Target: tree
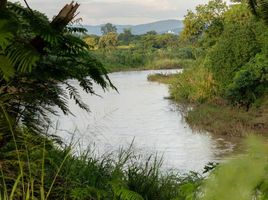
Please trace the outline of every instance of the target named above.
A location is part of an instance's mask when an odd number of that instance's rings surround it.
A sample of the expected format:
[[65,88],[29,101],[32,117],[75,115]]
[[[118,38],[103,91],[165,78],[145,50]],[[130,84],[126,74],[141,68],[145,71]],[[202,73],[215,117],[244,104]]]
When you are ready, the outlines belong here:
[[[68,80],[73,79],[77,80],[80,86],[88,93],[94,94],[93,83],[94,81],[104,89],[110,86],[114,88],[107,75],[107,71],[103,67],[101,63],[91,56],[88,45],[84,41],[73,34],[77,32],[84,33],[85,29],[68,26],[69,22],[73,20],[77,9],[80,5],[72,3],[66,5],[51,22],[45,15],[29,8],[23,8],[18,4],[8,3],[6,7],[3,7],[0,13],[0,96],[1,107],[4,106],[6,111],[12,119],[17,125],[21,123],[34,130],[41,130],[49,120],[48,113],[57,114],[55,107],[59,107],[61,111],[65,114],[71,113],[68,107],[67,101],[69,98],[74,100],[77,105],[88,111],[88,105],[84,104],[76,88],[70,84]],[[4,119],[4,114],[0,112],[0,119]]]
[[157,35],[157,32],[154,30],[150,31],[149,31],[144,35]]
[[184,26],[184,28],[181,34],[181,40],[186,42],[190,42],[192,43],[196,42],[202,37],[208,35],[207,38],[211,38],[210,39],[215,41],[219,36],[221,33],[223,29],[223,14],[228,8],[225,2],[221,0],[212,0],[207,3],[209,4],[201,5],[197,6],[195,12],[189,10],[185,17],[184,22],[183,20]]
[[133,37],[133,35],[131,31],[131,29],[125,29],[124,28],[123,33],[119,34],[118,39],[118,40],[123,42],[121,43],[125,45],[129,45],[129,44]]
[[[221,92],[225,94],[226,87],[232,82],[236,72],[240,70],[246,63],[260,51],[260,47],[257,41],[254,33],[253,26],[249,24],[245,25],[237,23],[238,24],[231,24],[227,27],[226,27],[224,32],[217,43],[208,53],[206,59],[206,66],[210,69],[213,74],[214,79],[216,80]],[[243,37],[240,36],[243,35]]]
[[105,35],[109,33],[117,33],[117,29],[116,26],[112,25],[114,24],[109,23],[105,24],[105,25],[101,27],[101,31],[103,35]]
[[88,36],[84,37],[84,39],[83,39],[89,47],[89,48],[94,49],[98,46],[99,39],[100,37],[96,35],[86,35]]
[[258,98],[262,96],[266,91],[268,87],[268,60],[266,55],[261,54],[257,54],[251,61],[244,66],[236,73],[232,83],[228,86],[227,91],[227,96],[230,100],[231,102],[244,106],[246,106],[248,111],[250,105]]
[[107,34],[102,36],[101,38],[100,36],[99,42],[98,44],[99,48],[104,49],[111,49],[116,47],[117,46],[118,38],[117,34],[113,32],[111,32]]

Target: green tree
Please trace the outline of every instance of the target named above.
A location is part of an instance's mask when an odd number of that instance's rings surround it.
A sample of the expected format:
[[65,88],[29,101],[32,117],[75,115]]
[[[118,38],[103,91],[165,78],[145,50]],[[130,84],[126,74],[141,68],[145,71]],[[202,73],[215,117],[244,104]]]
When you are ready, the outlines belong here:
[[268,59],[266,55],[261,54],[257,54],[255,58],[254,58],[248,63],[244,66],[236,73],[234,78],[232,82],[227,88],[227,96],[232,102],[240,105],[245,106],[249,109],[249,106],[259,98],[267,92],[268,84]]
[[260,51],[260,47],[257,42],[256,37],[253,30],[253,26],[249,25],[246,26],[241,24],[230,24],[225,30],[218,42],[209,52],[206,59],[206,66],[212,71],[214,79],[217,81],[220,91],[224,93],[226,86],[230,84],[232,81],[236,72],[240,70],[242,66],[246,64],[253,57]]
[[117,29],[116,26],[112,25],[114,24],[108,23],[106,24],[101,27],[101,31],[103,35],[105,35],[109,33],[117,33]]
[[[2,106],[4,105],[7,112],[16,124],[21,123],[32,129],[42,129],[45,122],[49,121],[48,117],[49,113],[56,114],[55,107],[59,107],[62,112],[66,114],[70,113],[67,102],[69,98],[74,100],[78,106],[89,111],[88,105],[84,104],[78,92],[77,88],[73,87],[68,80],[74,79],[78,81],[79,85],[88,93],[94,94],[93,81],[105,88],[112,86],[105,70],[100,62],[93,58],[88,50],[88,45],[81,39],[73,34],[77,32],[84,33],[85,29],[67,26],[73,19],[79,5],[73,3],[66,5],[51,22],[45,15],[29,8],[23,8],[19,4],[9,3],[5,6],[1,5],[0,18],[0,77],[0,102]],[[2,120],[5,116],[1,113],[0,117]]]
[[211,0],[206,4],[197,6],[195,12],[189,10],[185,17],[183,22],[184,24],[184,28],[181,34],[181,40],[185,42],[195,43],[196,42],[202,37],[206,34],[209,35],[206,37],[215,40],[221,33],[223,29],[223,14],[228,8],[225,2],[221,0]]
[[131,29],[124,29],[123,33],[119,34],[118,39],[120,41],[122,41],[122,44],[127,45],[129,45],[133,37],[133,35]]

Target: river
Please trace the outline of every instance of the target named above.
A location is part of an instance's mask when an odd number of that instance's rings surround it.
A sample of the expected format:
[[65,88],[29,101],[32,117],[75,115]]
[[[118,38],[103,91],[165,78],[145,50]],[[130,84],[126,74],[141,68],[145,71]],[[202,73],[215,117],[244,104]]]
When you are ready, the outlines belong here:
[[[172,101],[167,99],[168,95],[168,86],[166,85],[147,81],[147,75],[154,73],[170,73],[179,72],[179,70],[160,70],[156,71],[146,71],[124,72],[113,73],[108,76],[119,91],[111,90],[105,92],[99,87],[95,85],[95,91],[102,97],[87,94],[80,90],[83,99],[90,107],[91,112],[88,113],[82,110],[72,101],[68,102],[74,116],[66,116],[62,115],[56,119],[57,123],[57,133],[67,142],[71,140],[79,142],[78,147],[84,149],[88,146],[95,146],[97,152],[102,153],[115,151],[122,147],[126,148],[134,141],[133,149],[139,153],[147,155],[154,154],[163,155],[164,161],[163,167],[170,169],[176,169],[182,172],[193,171],[201,172],[206,163],[222,161],[222,157],[233,151],[235,145],[231,142],[221,137],[213,137],[208,133],[202,133],[191,130],[183,118],[176,105]],[[73,85],[78,87],[77,82],[71,81]]]

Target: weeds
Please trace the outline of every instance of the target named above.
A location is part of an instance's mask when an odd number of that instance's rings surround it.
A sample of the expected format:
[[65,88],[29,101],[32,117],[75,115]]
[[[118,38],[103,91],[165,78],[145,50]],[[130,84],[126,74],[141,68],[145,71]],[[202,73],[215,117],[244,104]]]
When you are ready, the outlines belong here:
[[[0,176],[1,180],[0,191],[1,200],[10,200],[17,199],[30,200],[39,199],[43,200],[54,199],[73,199],[78,200],[97,199],[140,200],[144,199],[153,200],[172,199],[177,198],[181,194],[178,189],[182,183],[187,182],[183,175],[172,173],[163,174],[161,171],[162,160],[152,156],[148,157],[146,161],[141,161],[141,156],[134,153],[131,147],[125,150],[121,149],[118,154],[111,154],[98,157],[91,151],[86,151],[78,156],[72,152],[73,146],[68,146],[62,147],[53,143],[51,139],[44,137],[33,135],[28,131],[24,129],[23,137],[17,137],[18,150],[21,160],[17,161],[15,154],[1,159],[1,172]],[[2,155],[8,155],[15,149],[13,140],[8,143],[9,148],[1,148]],[[23,176],[19,169],[19,162],[22,167]]]

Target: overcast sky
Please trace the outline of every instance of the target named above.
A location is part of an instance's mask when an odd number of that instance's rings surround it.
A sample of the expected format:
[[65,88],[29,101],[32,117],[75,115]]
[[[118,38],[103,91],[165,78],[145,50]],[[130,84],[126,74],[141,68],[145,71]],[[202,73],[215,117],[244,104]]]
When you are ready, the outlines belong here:
[[[206,3],[209,1],[207,0],[77,0],[81,5],[79,9],[80,14],[79,17],[82,17],[83,21],[82,23],[91,25],[102,24],[109,22],[115,24],[138,24],[152,22],[160,20],[171,19],[183,19],[183,17],[186,13],[188,9],[194,9],[196,5]],[[29,5],[34,9],[36,9],[45,13],[50,17],[52,17],[58,13],[58,12],[65,4],[70,2],[72,0],[28,0]],[[19,0],[22,4],[23,4],[23,0]]]

